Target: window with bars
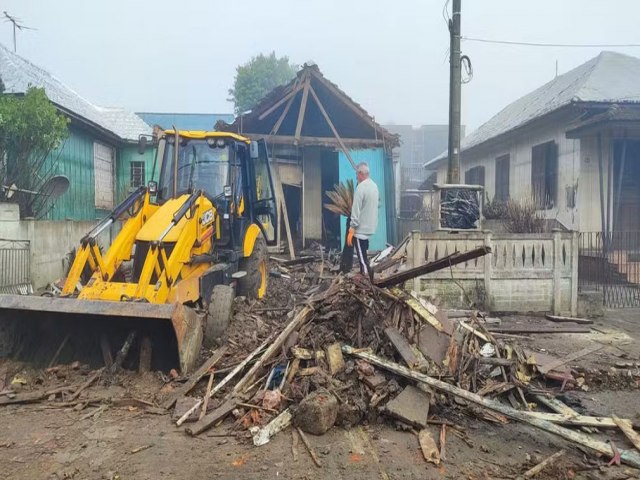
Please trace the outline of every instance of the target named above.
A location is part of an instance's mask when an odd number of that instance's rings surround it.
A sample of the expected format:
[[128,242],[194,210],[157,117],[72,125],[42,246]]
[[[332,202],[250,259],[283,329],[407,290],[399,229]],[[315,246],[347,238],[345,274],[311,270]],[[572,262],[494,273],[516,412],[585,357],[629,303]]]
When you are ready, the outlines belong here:
[[508,200],[510,193],[509,187],[510,171],[510,154],[506,154],[496,158],[495,163],[495,190],[494,201],[506,202]]
[[130,184],[131,188],[137,188],[145,185],[145,162],[141,161],[132,161],[130,164]]
[[531,180],[533,199],[539,209],[550,209],[557,205],[558,175],[558,150],[556,142],[552,141],[532,147],[532,161]]

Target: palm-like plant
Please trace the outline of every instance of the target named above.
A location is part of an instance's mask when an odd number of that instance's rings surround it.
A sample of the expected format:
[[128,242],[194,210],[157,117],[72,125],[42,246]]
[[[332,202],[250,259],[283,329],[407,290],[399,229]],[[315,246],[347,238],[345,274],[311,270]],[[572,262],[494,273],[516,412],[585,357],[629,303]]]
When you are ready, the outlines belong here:
[[334,189],[324,193],[330,198],[330,203],[325,203],[323,207],[327,208],[331,212],[350,217],[354,194],[354,181],[350,179],[345,182],[334,185]]

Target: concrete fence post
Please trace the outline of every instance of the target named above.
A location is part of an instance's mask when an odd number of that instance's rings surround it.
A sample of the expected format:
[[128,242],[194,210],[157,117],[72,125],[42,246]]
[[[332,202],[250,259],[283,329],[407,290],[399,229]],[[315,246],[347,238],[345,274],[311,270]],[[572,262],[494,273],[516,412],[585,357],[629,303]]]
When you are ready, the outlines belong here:
[[572,232],[571,253],[571,316],[577,316],[578,304],[578,288],[579,280],[578,276],[579,274],[578,270],[579,266],[579,232],[575,231]]
[[484,245],[492,249],[492,253],[483,257],[482,259],[483,263],[484,277],[484,285],[486,302],[485,308],[491,311],[494,305],[493,292],[492,286],[493,266],[492,257],[494,250],[492,242],[492,232],[488,230],[484,232]]
[[[421,256],[419,247],[421,243],[420,238],[421,234],[415,231],[410,234],[411,236],[411,243],[410,247],[411,249],[411,253],[409,256],[408,268],[412,268],[420,265],[426,262]],[[412,286],[412,290],[419,292],[420,277],[413,278]]]
[[562,264],[561,241],[561,229],[552,229],[553,239],[553,297],[552,306],[554,315],[559,315],[561,311],[562,300],[561,295],[561,272]]

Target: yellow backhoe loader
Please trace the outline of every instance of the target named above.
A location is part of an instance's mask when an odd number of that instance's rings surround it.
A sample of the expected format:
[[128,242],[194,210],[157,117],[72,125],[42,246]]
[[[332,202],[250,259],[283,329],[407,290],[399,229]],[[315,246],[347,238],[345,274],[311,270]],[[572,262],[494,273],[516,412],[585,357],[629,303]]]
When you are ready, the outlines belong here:
[[[268,155],[264,141],[253,142],[234,133],[166,130],[158,141],[154,171],[159,163],[159,180],[137,190],[82,238],[61,292],[54,296],[0,295],[0,356],[16,356],[31,360],[46,360],[61,344],[75,357],[98,352],[101,360],[110,358],[126,337],[138,338],[137,344],[151,346],[155,368],[179,367],[187,373],[197,360],[201,346],[211,347],[222,339],[231,318],[233,299],[237,295],[259,298],[265,296],[267,285],[267,246],[275,243],[277,225],[275,200]],[[98,244],[99,234],[122,226],[107,249]]]

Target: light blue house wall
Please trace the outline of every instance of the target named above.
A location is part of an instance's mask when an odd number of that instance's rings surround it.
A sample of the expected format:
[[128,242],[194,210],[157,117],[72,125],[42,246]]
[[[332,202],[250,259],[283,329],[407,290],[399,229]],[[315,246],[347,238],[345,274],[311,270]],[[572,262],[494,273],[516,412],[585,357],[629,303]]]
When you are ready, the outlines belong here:
[[[380,200],[378,215],[378,227],[376,232],[370,240],[369,248],[372,250],[381,250],[385,248],[387,243],[395,241],[393,237],[388,235],[393,229],[393,225],[389,225],[389,217],[388,212],[394,208],[389,201],[389,186],[393,190],[394,181],[392,168],[389,167],[390,161],[381,147],[374,149],[350,150],[350,155],[355,163],[365,162],[369,165],[370,173],[370,177],[377,185],[379,190]],[[349,179],[356,181],[356,176],[353,168],[344,153],[340,150],[339,155],[339,178],[340,182],[345,182]],[[344,244],[346,233],[346,227],[345,222],[341,222],[341,228],[342,244]]]

